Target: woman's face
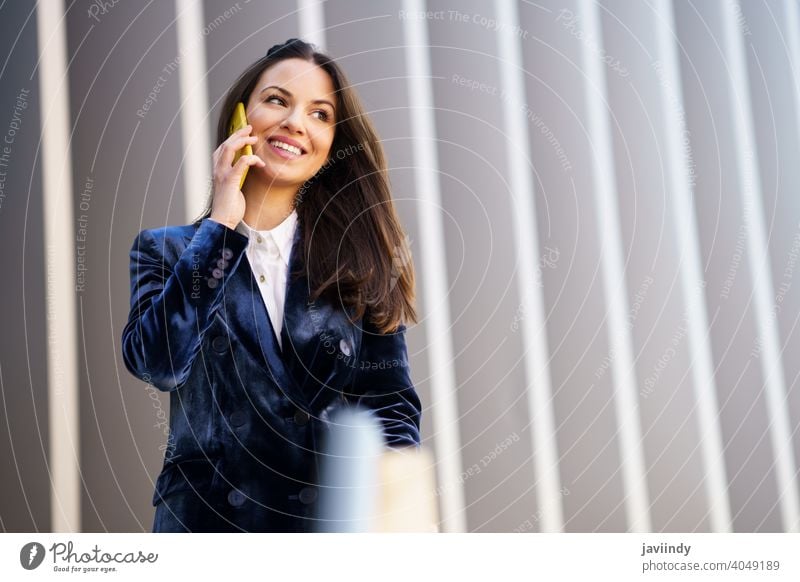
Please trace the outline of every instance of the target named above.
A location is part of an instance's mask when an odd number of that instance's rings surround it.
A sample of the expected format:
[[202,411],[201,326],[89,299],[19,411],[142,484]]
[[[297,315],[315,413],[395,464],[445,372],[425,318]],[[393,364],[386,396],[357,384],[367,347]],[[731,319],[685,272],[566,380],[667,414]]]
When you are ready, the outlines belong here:
[[[334,138],[337,100],[332,79],[321,67],[305,60],[292,58],[280,61],[263,72],[255,86],[246,105],[247,118],[253,129],[251,135],[261,138],[253,146],[253,153],[266,162],[263,168],[251,166],[247,177],[254,173],[265,181],[267,185],[300,185],[315,174],[327,160]],[[286,148],[287,143],[300,148],[301,154],[293,147]]]

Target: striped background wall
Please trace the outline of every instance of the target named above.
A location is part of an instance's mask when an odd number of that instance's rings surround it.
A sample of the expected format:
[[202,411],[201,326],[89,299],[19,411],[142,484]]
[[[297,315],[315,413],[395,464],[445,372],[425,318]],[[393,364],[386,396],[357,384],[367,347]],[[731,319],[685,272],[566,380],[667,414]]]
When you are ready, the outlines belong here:
[[407,333],[414,380],[424,403],[423,438],[436,457],[437,490],[443,531],[722,531],[755,532],[800,531],[800,332],[800,194],[800,6],[796,0],[602,0],[541,1],[339,0],[272,3],[220,0],[134,3],[53,0],[41,11],[22,1],[0,4],[2,54],[0,107],[0,232],[4,251],[0,346],[0,528],[4,531],[150,531],[153,512],[150,501],[165,442],[169,400],[128,375],[118,350],[129,302],[128,249],[139,229],[185,223],[198,214],[207,194],[211,145],[221,99],[235,75],[274,44],[296,36],[316,43],[339,61],[355,84],[380,132],[391,166],[392,189],[416,259],[421,322]]

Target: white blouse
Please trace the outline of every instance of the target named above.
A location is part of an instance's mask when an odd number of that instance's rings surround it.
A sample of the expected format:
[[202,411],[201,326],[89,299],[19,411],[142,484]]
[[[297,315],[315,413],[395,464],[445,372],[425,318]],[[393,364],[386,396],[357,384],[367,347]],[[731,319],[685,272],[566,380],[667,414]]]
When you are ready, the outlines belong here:
[[283,320],[286,284],[289,259],[297,223],[297,213],[295,209],[285,220],[270,230],[255,230],[242,220],[235,229],[249,238],[246,254],[268,312],[279,345],[282,350],[281,332]]

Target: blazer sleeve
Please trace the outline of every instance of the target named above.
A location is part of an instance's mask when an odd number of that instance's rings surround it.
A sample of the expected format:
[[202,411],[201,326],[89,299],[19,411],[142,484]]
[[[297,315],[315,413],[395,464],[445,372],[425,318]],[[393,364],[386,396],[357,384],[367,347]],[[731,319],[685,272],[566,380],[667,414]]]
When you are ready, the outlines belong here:
[[163,392],[179,389],[188,378],[192,364],[200,349],[204,333],[212,323],[216,311],[221,303],[227,280],[237,267],[248,243],[247,237],[215,221],[204,218],[191,240],[173,265],[164,259],[165,246],[175,244],[165,236],[156,238],[151,230],[143,230],[136,237],[130,251],[130,270],[131,292],[129,317],[122,333],[122,354],[126,369],[136,377],[151,384]]
[[351,401],[368,409],[377,416],[383,428],[386,444],[391,447],[420,446],[421,404],[410,375],[405,336],[406,326],[401,324],[394,333],[381,334],[364,316],[361,350],[352,385]]

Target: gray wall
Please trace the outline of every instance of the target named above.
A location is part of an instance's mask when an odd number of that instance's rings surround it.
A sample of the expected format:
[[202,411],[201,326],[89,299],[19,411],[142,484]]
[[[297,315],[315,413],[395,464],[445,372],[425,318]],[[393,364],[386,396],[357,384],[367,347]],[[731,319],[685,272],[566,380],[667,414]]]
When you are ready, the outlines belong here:
[[[3,89],[0,93],[0,150],[8,155],[8,165],[0,168],[5,173],[0,204],[0,233],[6,269],[0,304],[0,319],[3,331],[0,335],[0,388],[2,392],[0,422],[0,472],[3,476],[0,521],[5,531],[47,531],[49,527],[48,414],[46,375],[46,317],[43,225],[40,143],[40,98],[36,65],[38,59],[35,11],[29,6],[19,3],[2,9],[0,43],[6,56],[0,69]],[[25,95],[26,108],[18,103],[18,95]],[[19,115],[15,121],[15,107]]]

